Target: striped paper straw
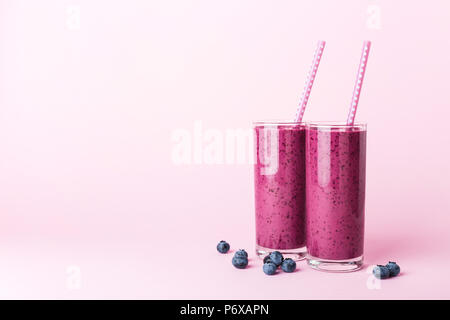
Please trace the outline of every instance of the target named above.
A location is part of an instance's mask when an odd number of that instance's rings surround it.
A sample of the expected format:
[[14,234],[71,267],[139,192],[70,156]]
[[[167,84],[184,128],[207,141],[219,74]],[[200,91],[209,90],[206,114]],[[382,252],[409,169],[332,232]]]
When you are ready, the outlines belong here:
[[295,119],[296,122],[301,122],[303,117],[310,94],[311,90],[317,71],[321,58],[325,45],[325,41],[319,41],[315,52],[313,62],[310,69],[301,98],[301,101],[298,107]]
[[364,41],[363,48],[360,61],[356,80],[355,84],[351,103],[350,108],[348,115],[347,121],[347,125],[353,125],[354,121],[359,100],[361,90],[365,73],[367,63],[371,45],[371,41]]

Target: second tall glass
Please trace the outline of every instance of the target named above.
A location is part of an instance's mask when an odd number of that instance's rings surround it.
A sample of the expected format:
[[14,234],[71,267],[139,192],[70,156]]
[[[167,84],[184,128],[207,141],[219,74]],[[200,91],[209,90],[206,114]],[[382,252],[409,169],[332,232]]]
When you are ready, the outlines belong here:
[[344,123],[308,123],[306,133],[306,230],[307,236],[308,264],[314,268],[325,271],[343,272],[357,270],[362,266],[363,260],[364,230],[365,181],[366,165],[366,124],[360,124],[348,125]]

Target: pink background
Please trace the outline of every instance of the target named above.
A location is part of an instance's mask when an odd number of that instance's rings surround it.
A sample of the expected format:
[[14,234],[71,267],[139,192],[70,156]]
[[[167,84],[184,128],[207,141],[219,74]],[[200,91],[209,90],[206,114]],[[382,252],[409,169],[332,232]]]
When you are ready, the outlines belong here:
[[[450,179],[449,160],[450,136],[448,125],[450,114],[448,79],[450,72],[450,5],[448,1],[400,1],[380,0],[320,1],[204,0],[200,1],[0,0],[0,298],[226,298],[262,299],[359,298],[365,299],[426,298],[450,298]],[[327,274],[308,269],[302,261],[296,273],[266,277],[254,257],[253,174],[250,164],[196,165],[175,165],[172,160],[173,132],[182,128],[192,132],[196,119],[207,129],[249,128],[253,120],[293,117],[315,47],[318,39],[328,40],[304,120],[346,120],[363,39],[372,40],[372,47],[356,120],[368,122],[368,145],[366,231],[366,265],[396,261],[402,266],[402,276],[381,282],[380,289],[370,289],[368,269],[349,274]],[[219,239],[228,240],[233,248],[246,248],[252,257],[247,271],[231,267],[231,254],[219,255],[214,248]]]

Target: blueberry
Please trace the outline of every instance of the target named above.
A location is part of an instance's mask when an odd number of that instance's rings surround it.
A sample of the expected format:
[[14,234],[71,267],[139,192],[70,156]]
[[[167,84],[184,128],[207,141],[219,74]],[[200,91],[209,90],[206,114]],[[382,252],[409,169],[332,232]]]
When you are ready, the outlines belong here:
[[390,277],[394,277],[398,275],[400,273],[400,269],[399,265],[396,264],[396,262],[393,262],[389,261],[389,262],[386,266],[386,267],[389,271],[389,275]]
[[245,269],[248,264],[248,259],[245,257],[235,256],[232,258],[232,262],[233,266],[234,266],[239,269]]
[[277,265],[272,262],[267,262],[269,263],[264,263],[263,268],[263,272],[268,275],[273,275],[275,274],[277,269]]
[[379,279],[384,279],[389,278],[389,270],[386,266],[380,265],[378,265],[374,267],[373,272],[374,276]]
[[246,251],[242,249],[241,249],[237,251],[234,256],[239,257],[237,256],[242,257],[248,258],[248,255]]
[[272,251],[269,256],[272,263],[273,262],[275,265],[280,266],[283,261],[283,257],[281,253],[278,251]]
[[270,257],[270,255],[268,255],[264,257],[263,262],[264,263],[271,262]]
[[290,258],[285,258],[287,259],[284,259],[281,265],[281,269],[285,272],[290,273],[294,271],[295,271],[296,267],[296,262]]
[[222,240],[217,244],[217,251],[221,253],[227,253],[229,251],[230,247],[230,246],[226,241]]

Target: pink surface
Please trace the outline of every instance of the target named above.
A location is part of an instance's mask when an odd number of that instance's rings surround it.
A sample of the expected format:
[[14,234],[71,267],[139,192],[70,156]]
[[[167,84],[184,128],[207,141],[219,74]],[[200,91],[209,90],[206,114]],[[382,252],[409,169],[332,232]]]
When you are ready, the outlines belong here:
[[[450,233],[449,106],[448,97],[450,5],[447,0],[426,2],[376,0],[326,1],[225,1],[208,0],[198,1],[36,1],[0,0],[0,298],[9,298],[361,298],[450,298]],[[356,121],[368,122],[366,229],[365,253],[367,265],[395,260],[402,266],[402,276],[375,285],[366,270],[350,274],[328,274],[307,269],[303,262],[296,273],[266,277],[253,256],[254,236],[253,172],[250,160],[234,161],[219,152],[211,156],[212,137],[220,137],[230,129],[251,129],[251,120],[293,117],[316,39],[327,39],[327,48],[303,120],[345,120],[354,81],[354,70],[364,38],[372,41],[371,55]],[[233,269],[230,255],[219,255],[214,248],[220,239],[229,241],[233,249],[248,248],[252,259],[247,270]],[[173,156],[180,133],[191,138],[192,153],[181,159]],[[194,263],[201,256],[202,266]]]

